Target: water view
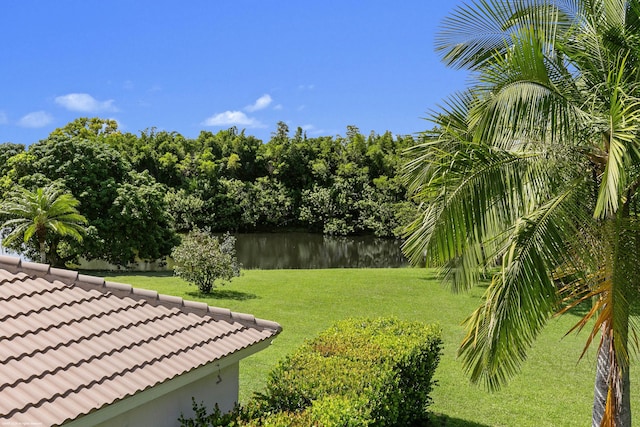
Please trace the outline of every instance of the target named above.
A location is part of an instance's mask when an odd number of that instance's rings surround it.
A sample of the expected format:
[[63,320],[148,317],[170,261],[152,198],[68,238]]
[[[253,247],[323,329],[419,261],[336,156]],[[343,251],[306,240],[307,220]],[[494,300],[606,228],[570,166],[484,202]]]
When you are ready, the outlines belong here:
[[394,268],[406,266],[408,262],[401,252],[399,240],[378,238],[371,236],[338,237],[307,233],[257,233],[253,234],[237,234],[236,250],[238,259],[244,269],[306,269],[329,268],[382,268],[387,267]]
[[[400,240],[378,238],[371,236],[360,236],[342,237],[300,232],[290,232],[286,233],[265,233],[235,234],[237,258],[244,269],[311,269],[334,268],[396,268],[408,266],[408,262],[402,253]],[[118,268],[105,261],[81,261],[83,269],[112,270]],[[141,263],[129,267],[135,270],[163,270],[165,267],[159,267],[153,263]],[[19,256],[23,259],[29,261],[29,259],[3,247],[0,240],[0,255]]]

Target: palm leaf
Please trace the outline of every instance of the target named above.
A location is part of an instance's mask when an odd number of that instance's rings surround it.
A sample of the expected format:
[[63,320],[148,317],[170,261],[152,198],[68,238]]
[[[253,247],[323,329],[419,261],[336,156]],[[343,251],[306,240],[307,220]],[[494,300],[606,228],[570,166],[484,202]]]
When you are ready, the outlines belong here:
[[443,22],[435,41],[435,49],[442,54],[443,61],[448,65],[460,68],[479,69],[492,62],[496,54],[503,56],[511,49],[515,34],[524,29],[534,29],[537,37],[541,37],[546,50],[553,46],[555,38],[571,30],[571,24],[580,13],[580,1],[560,1],[552,2],[537,0],[481,0],[457,7]]
[[530,208],[531,200],[547,196],[551,190],[548,186],[551,178],[539,153],[512,153],[472,142],[459,144],[457,151],[450,153],[433,148],[431,162],[427,167],[430,171],[418,175],[428,182],[421,187],[420,197],[428,197],[420,216],[407,230],[407,238],[402,248],[414,264],[425,262],[430,265],[445,266],[444,274],[454,281],[454,289],[466,288],[477,279],[477,270],[501,256],[497,249],[506,237],[503,231]]
[[523,218],[512,230],[512,235],[505,254],[502,271],[495,275],[484,296],[485,302],[466,321],[467,335],[461,344],[459,352],[472,381],[482,383],[490,390],[498,389],[512,376],[517,373],[526,356],[526,351],[549,319],[556,311],[561,299],[551,272],[558,266],[571,261],[567,257],[567,241],[577,233],[575,217],[584,211],[576,199],[577,187],[572,187],[566,192],[558,196]]

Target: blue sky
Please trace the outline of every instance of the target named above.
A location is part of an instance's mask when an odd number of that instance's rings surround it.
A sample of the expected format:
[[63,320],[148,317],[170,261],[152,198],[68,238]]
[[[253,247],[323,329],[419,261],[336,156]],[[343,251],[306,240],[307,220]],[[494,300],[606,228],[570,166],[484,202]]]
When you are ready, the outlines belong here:
[[216,131],[235,126],[267,142],[278,121],[285,121],[292,131],[301,126],[310,137],[344,135],[348,125],[355,125],[364,133],[414,134],[431,126],[422,118],[451,92],[465,87],[466,73],[445,68],[434,51],[434,35],[443,17],[461,2],[354,0],[297,1],[288,0],[98,1],[45,1],[25,0],[3,2],[0,20],[2,63],[0,70],[0,141],[30,144],[46,137],[52,130],[80,117],[116,118],[122,131],[137,133],[148,128],[175,131],[193,139],[202,130]]

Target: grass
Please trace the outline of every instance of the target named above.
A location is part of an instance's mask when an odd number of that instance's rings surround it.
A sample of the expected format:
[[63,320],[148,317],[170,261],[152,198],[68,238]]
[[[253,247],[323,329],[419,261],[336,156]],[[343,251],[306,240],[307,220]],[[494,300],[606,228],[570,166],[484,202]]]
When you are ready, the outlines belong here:
[[[551,321],[532,349],[521,373],[499,392],[489,393],[470,383],[456,354],[457,347],[463,336],[462,321],[478,306],[483,290],[482,286],[463,294],[454,294],[443,288],[429,270],[404,268],[397,269],[263,270],[247,270],[230,284],[217,288],[211,296],[201,297],[195,287],[167,274],[149,273],[130,275],[106,273],[108,279],[208,303],[279,322],[284,328],[271,347],[244,360],[240,368],[240,400],[244,401],[263,387],[268,373],[279,360],[337,320],[357,316],[396,316],[403,319],[439,323],[443,329],[444,353],[436,374],[439,384],[433,394],[434,424],[438,426],[459,427],[504,426],[582,426],[590,424],[595,366],[595,352],[591,349],[582,361],[577,363],[587,334],[563,336],[579,318],[570,314]],[[640,384],[640,370],[637,365],[632,367],[631,384]],[[637,414],[640,409],[640,400],[632,398],[632,410]]]

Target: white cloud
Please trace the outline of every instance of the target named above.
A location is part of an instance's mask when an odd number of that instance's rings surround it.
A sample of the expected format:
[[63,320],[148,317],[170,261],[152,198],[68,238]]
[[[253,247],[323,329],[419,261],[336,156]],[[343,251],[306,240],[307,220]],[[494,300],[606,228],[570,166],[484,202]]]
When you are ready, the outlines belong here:
[[114,105],[114,100],[100,101],[97,100],[90,95],[85,93],[73,93],[56,97],[55,102],[59,105],[67,109],[72,111],[93,113],[106,111],[113,112],[118,111]]
[[8,117],[6,113],[4,111],[0,111],[0,125],[4,125],[9,123]]
[[311,124],[306,124],[300,127],[309,135],[326,135],[327,133],[328,132],[323,129],[319,129],[315,126]]
[[262,127],[263,125],[258,121],[253,118],[249,117],[244,113],[240,111],[227,111],[214,115],[204,120],[203,125],[206,126],[232,126],[237,125],[251,127]]
[[272,101],[271,95],[265,94],[256,100],[254,104],[245,107],[245,110],[249,112],[253,112],[267,108],[270,105]]
[[48,125],[53,121],[53,117],[48,113],[44,111],[37,111],[28,114],[24,116],[18,121],[18,125],[23,127],[32,128],[39,128],[44,127]]

